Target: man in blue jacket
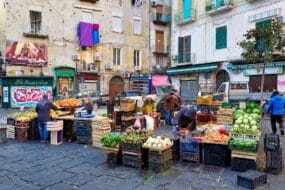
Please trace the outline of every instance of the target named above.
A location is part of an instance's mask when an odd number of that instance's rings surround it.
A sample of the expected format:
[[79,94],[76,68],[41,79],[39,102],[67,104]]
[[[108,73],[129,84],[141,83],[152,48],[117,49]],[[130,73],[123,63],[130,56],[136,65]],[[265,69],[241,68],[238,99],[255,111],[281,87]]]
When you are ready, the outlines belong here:
[[49,133],[47,130],[47,122],[51,120],[50,115],[50,110],[52,109],[57,110],[57,108],[56,106],[52,104],[52,102],[48,100],[48,96],[45,94],[44,94],[41,101],[38,102],[36,106],[36,111],[38,115],[38,125],[41,141],[42,142],[47,142],[49,137]]
[[270,100],[267,108],[266,111],[267,114],[270,114],[271,118],[271,125],[273,133],[276,134],[277,130],[276,126],[276,122],[278,122],[281,134],[282,135],[284,135],[283,117],[284,112],[285,100],[279,93],[280,92],[276,91],[272,94],[274,94],[271,98]]

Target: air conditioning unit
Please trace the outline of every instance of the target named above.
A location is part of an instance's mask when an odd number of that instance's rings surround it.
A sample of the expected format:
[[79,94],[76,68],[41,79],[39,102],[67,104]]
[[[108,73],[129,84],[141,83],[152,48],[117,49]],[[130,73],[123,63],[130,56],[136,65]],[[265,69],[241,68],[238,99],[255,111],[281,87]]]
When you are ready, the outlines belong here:
[[101,61],[101,56],[99,55],[95,55],[94,57],[94,61],[98,61],[97,62]]
[[141,71],[141,66],[135,66],[135,71]]
[[79,61],[80,59],[80,55],[72,55],[72,60],[75,61]]
[[105,70],[112,70],[113,65],[110,63],[109,64],[105,64]]

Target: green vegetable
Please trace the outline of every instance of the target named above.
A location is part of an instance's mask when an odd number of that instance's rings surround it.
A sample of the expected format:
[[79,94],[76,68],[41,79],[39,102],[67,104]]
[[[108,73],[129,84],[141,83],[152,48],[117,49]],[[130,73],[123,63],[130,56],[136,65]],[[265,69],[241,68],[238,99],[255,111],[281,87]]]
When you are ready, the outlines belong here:
[[123,140],[123,136],[120,134],[113,134],[109,133],[109,134],[103,137],[102,136],[101,143],[104,145],[102,146],[113,148],[117,147],[118,144]]

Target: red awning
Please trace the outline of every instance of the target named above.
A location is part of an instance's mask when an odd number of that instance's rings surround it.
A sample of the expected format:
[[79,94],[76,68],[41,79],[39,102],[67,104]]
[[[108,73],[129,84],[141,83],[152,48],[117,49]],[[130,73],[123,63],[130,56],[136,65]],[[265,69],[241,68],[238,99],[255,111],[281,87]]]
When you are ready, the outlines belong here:
[[152,86],[171,86],[171,85],[168,79],[168,76],[162,75],[158,75],[156,76],[152,76]]

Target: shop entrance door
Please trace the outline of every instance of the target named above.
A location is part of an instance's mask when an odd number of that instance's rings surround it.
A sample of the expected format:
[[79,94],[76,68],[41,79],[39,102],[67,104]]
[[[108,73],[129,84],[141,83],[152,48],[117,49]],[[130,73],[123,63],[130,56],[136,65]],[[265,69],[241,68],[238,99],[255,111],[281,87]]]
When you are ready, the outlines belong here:
[[124,83],[122,78],[118,76],[113,77],[110,81],[109,86],[109,92],[110,100],[114,100],[113,99],[116,95],[118,93],[120,94],[124,92]]
[[[265,75],[264,82],[264,92],[272,92],[272,91],[277,89],[277,75]],[[261,90],[261,75],[257,75],[259,76],[250,76],[249,80],[249,84],[250,92],[260,92]]]
[[180,88],[181,96],[184,102],[188,103],[192,102],[192,103],[196,101],[197,95],[199,91],[199,85],[198,80],[181,80],[180,83]]

